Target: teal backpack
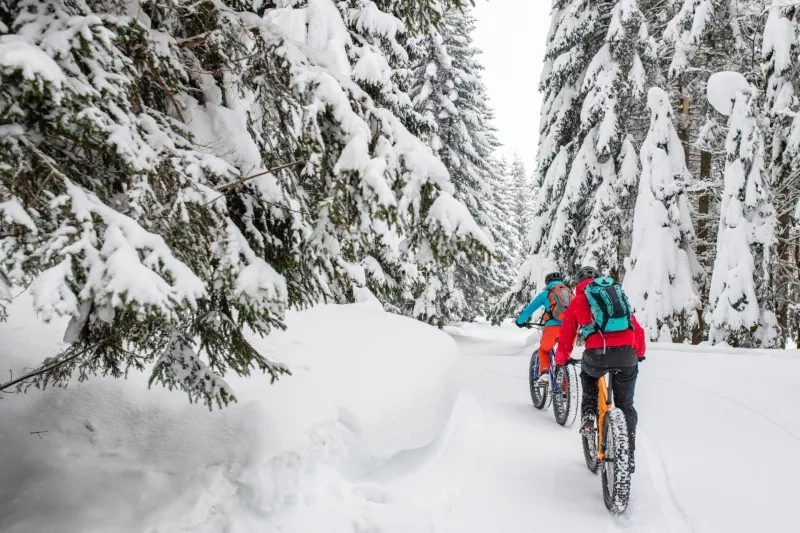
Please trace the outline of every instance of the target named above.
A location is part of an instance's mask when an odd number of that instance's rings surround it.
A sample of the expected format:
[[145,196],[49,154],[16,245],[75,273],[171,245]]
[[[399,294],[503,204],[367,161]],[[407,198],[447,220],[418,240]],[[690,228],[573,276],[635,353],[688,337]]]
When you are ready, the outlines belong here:
[[581,327],[581,331],[584,337],[596,332],[605,333],[622,331],[633,328],[632,313],[629,302],[620,285],[614,279],[605,277],[595,279],[585,287],[585,292],[594,320],[593,324]]

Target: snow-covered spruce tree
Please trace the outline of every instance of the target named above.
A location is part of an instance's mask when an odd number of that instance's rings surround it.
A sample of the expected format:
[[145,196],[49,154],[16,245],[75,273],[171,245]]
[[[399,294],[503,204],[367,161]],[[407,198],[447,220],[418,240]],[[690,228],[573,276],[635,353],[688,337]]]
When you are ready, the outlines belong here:
[[624,237],[632,212],[632,192],[627,185],[635,185],[635,176],[621,174],[636,158],[626,130],[627,118],[641,103],[655,64],[654,44],[648,33],[645,20],[634,0],[596,3],[585,0],[555,1],[540,89],[544,93],[535,186],[539,190],[534,202],[528,257],[521,267],[515,287],[501,302],[508,309],[524,304],[540,286],[547,270],[559,270],[567,274],[575,273],[582,263],[591,262],[615,275],[621,274],[622,259],[628,245]]
[[[462,294],[464,307],[459,309],[442,309],[442,318],[449,314],[451,319],[464,319],[487,313],[487,304],[511,283],[509,265],[512,261],[507,228],[509,221],[502,202],[502,172],[493,155],[499,144],[492,126],[493,112],[488,108],[486,90],[481,78],[482,68],[477,59],[478,51],[473,45],[472,37],[475,21],[470,11],[451,10],[446,12],[437,33],[417,39],[414,45],[420,60],[413,68],[414,84],[411,91],[415,109],[429,130],[426,140],[447,168],[455,187],[455,197],[466,205],[473,217],[492,237],[496,245],[496,261],[489,266],[466,261],[458,262],[453,271],[441,272],[455,275],[453,287]],[[440,285],[444,290],[452,284],[442,277]],[[442,298],[434,306],[458,299]]]
[[[196,2],[192,0],[93,1],[11,0],[0,5],[0,252],[6,300],[11,284],[30,287],[35,309],[44,318],[71,317],[65,337],[70,347],[18,382],[22,385],[63,384],[76,373],[81,379],[100,372],[117,376],[155,361],[152,381],[186,390],[192,400],[223,404],[235,397],[220,376],[230,370],[244,375],[257,368],[276,376],[287,369],[266,359],[247,342],[245,328],[263,336],[282,324],[283,311],[327,298],[349,300],[353,287],[381,279],[381,259],[407,274],[397,282],[410,286],[421,257],[433,264],[484,253],[490,243],[463,206],[453,199],[446,169],[391,111],[381,107],[358,85],[361,60],[381,66],[368,39],[348,30],[345,22],[364,16],[363,35],[381,36],[389,42],[404,23],[367,1],[339,8],[330,0],[282,3],[282,9],[255,8],[251,2]],[[261,16],[277,13],[280,20],[264,21]]]
[[[759,78],[757,59],[760,37],[756,27],[761,23],[764,6],[764,0],[743,0],[736,2],[725,0],[678,0],[666,9],[654,2],[652,9],[657,14],[672,12],[659,45],[667,89],[677,114],[676,128],[684,146],[688,167],[694,179],[686,186],[690,199],[695,208],[695,225],[697,229],[697,255],[702,268],[700,283],[700,294],[704,308],[708,308],[709,282],[715,257],[716,237],[723,170],[725,166],[725,152],[723,144],[715,141],[724,137],[715,134],[719,127],[705,97],[706,84],[710,75],[716,72],[731,70],[741,72],[753,83]],[[693,337],[693,342],[699,342],[705,337],[704,324],[699,323]]]
[[500,160],[498,174],[503,177],[502,183],[495,184],[501,194],[494,193],[495,203],[507,221],[501,225],[503,243],[508,251],[508,259],[504,262],[499,262],[498,266],[506,269],[502,285],[498,286],[498,292],[491,301],[487,316],[492,322],[499,324],[515,310],[507,308],[507,294],[514,281],[517,272],[523,260],[525,252],[527,239],[527,228],[525,224],[529,222],[530,216],[525,219],[525,214],[530,212],[530,202],[531,194],[530,185],[525,174],[524,166],[518,156],[515,156],[514,161],[510,167],[505,157]]
[[770,268],[774,255],[776,216],[772,200],[764,159],[764,138],[760,128],[758,92],[740,73],[723,72],[710,76],[708,86],[708,98],[713,107],[728,118],[728,133],[726,141],[727,161],[725,172],[725,187],[722,196],[716,258],[711,282],[710,295],[711,311],[708,318],[710,325],[709,339],[714,343],[725,342],[733,346],[750,347],[774,347],[779,341],[780,334],[772,307],[770,281]]
[[567,176],[576,148],[575,142],[580,128],[580,85],[597,41],[594,37],[599,15],[597,7],[587,0],[553,0],[551,15],[551,22],[546,41],[545,59],[539,85],[543,98],[539,129],[539,141],[533,186],[538,192],[532,200],[531,218],[528,222],[525,257],[513,286],[502,298],[493,311],[493,316],[500,317],[512,315],[528,303],[534,294],[542,288],[546,272],[565,265],[555,263],[550,248],[550,235],[559,205],[564,194]]
[[647,100],[651,115],[651,125],[640,151],[641,173],[635,210],[631,256],[631,269],[625,277],[624,286],[637,315],[650,340],[682,341],[690,337],[693,324],[697,317],[695,311],[699,303],[694,278],[698,269],[693,248],[694,233],[691,218],[691,208],[683,187],[689,176],[681,143],[673,124],[673,113],[668,96],[661,88],[649,88]]
[[510,192],[513,212],[513,226],[516,232],[516,245],[517,253],[514,266],[518,268],[522,260],[528,238],[530,224],[532,219],[533,195],[533,185],[521,158],[516,153],[511,165],[508,188]]
[[[509,165],[504,158],[491,157],[493,168],[487,180],[492,195],[489,207],[489,214],[492,224],[497,259],[491,266],[494,270],[492,277],[494,284],[491,291],[491,301],[487,302],[489,306],[496,304],[496,299],[512,285],[521,252],[517,226],[515,220],[515,191],[511,177]],[[490,117],[494,114],[490,111]]]
[[[488,280],[486,297],[481,310],[482,316],[487,316],[500,297],[512,286],[516,273],[517,262],[519,255],[517,233],[514,224],[514,217],[512,197],[513,194],[509,188],[509,172],[508,165],[493,155],[489,157],[491,167],[486,179],[491,195],[486,210],[490,223],[488,229],[493,237],[495,257],[488,267],[487,276]],[[487,107],[484,115],[491,121],[494,117],[494,112]],[[490,134],[494,135],[494,129],[489,122]]]
[[784,343],[787,336],[797,338],[797,314],[793,310],[800,294],[797,257],[793,248],[798,236],[797,222],[800,218],[800,114],[800,85],[800,6],[787,4],[781,0],[774,0],[769,10],[763,36],[764,71],[766,78],[765,111],[771,122],[769,134],[768,172],[773,186],[774,202],[778,216],[777,247],[771,284],[781,289],[775,292],[775,311],[782,330]]
[[[557,243],[562,239],[561,235],[580,235],[574,266],[581,264],[593,264],[603,271],[621,279],[623,260],[630,245],[625,242],[628,219],[632,217],[632,193],[635,187],[629,176],[621,176],[623,146],[627,136],[626,127],[633,110],[642,104],[648,84],[647,77],[655,71],[655,43],[649,35],[644,18],[635,0],[620,0],[613,6],[605,42],[590,63],[583,85],[584,99],[581,115],[581,127],[586,136],[577,154],[568,179],[566,195],[559,210],[567,229],[562,233],[554,232],[551,238]],[[594,200],[583,234],[574,221],[581,221],[580,196],[587,191],[594,191]]]

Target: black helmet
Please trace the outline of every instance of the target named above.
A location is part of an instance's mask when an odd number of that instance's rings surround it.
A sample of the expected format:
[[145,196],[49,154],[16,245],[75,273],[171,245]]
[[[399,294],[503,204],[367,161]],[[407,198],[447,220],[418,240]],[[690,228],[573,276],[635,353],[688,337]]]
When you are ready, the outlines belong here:
[[545,278],[545,283],[548,284],[553,281],[561,281],[563,278],[560,272],[553,272],[548,274],[547,274]]
[[591,279],[601,277],[598,271],[594,267],[590,266],[585,266],[580,269],[577,275],[577,282],[579,283],[588,279]]

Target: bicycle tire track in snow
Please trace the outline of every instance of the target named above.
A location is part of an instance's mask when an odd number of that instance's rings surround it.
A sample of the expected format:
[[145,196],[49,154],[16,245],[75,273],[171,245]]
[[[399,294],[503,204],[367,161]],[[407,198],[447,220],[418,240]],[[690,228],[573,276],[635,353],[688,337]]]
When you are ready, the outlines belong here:
[[644,458],[649,477],[659,497],[660,506],[663,511],[667,529],[674,533],[692,533],[694,530],[689,520],[675,496],[669,476],[662,459],[656,447],[651,442],[645,432],[639,432],[637,436],[638,456]]

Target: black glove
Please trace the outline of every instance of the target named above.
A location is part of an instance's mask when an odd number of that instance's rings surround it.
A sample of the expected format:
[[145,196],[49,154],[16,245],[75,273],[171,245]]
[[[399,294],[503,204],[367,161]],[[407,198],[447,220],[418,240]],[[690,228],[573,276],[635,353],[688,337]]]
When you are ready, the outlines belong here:
[[517,322],[515,322],[516,326],[521,329],[524,328],[525,328],[525,324],[521,324]]
[[647,357],[643,356],[642,357],[638,359],[639,364],[640,363],[645,361]]

